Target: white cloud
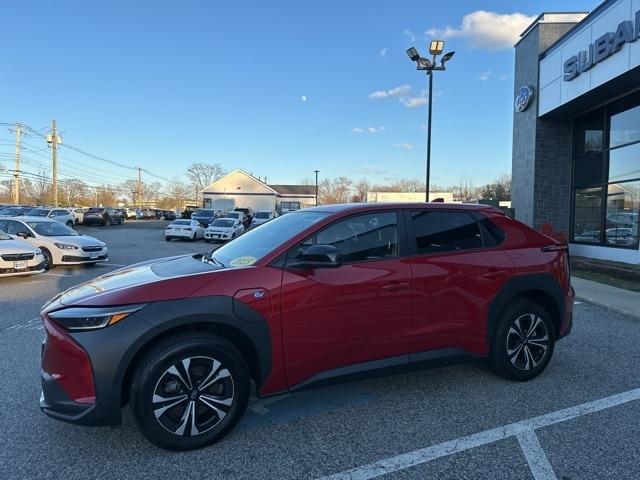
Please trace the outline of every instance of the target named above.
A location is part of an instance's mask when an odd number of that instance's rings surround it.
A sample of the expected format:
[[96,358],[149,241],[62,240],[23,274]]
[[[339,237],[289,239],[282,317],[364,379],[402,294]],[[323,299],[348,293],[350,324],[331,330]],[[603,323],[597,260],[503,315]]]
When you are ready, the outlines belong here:
[[465,38],[472,47],[494,50],[513,47],[520,35],[533,21],[535,17],[530,17],[521,13],[502,14],[480,10],[464,15],[460,27],[447,26],[443,28],[430,28],[424,33],[431,38]]
[[415,148],[415,145],[408,143],[400,143],[395,145],[396,147],[411,151]]
[[307,101],[307,97],[306,95],[302,95],[300,98],[302,102],[306,102]]
[[489,70],[480,74],[478,77],[481,81],[485,82],[489,80],[492,77],[493,73],[491,70]]
[[385,47],[381,49],[379,54],[380,54],[381,57],[385,57],[386,56],[388,52],[388,48],[386,47]]
[[379,126],[375,127],[369,127],[365,128],[357,127],[352,128],[351,132],[355,134],[359,134],[367,132],[372,134],[377,133],[379,133],[385,130],[385,126]]
[[393,97],[399,97],[408,94],[411,89],[410,85],[402,85],[391,89],[372,92],[369,96],[369,98],[374,99],[379,99]]
[[416,97],[399,98],[400,102],[407,108],[414,108],[422,106],[428,104],[428,100],[426,96],[420,96]]
[[495,74],[492,70],[488,70],[484,72],[482,72],[479,76],[478,74],[478,79],[484,82],[486,82],[489,80],[496,78],[499,80],[503,81],[508,79],[508,76],[504,74]]
[[408,38],[409,42],[414,43],[415,43],[416,39],[416,37],[414,33],[410,30],[409,29],[405,29],[403,32],[404,35]]

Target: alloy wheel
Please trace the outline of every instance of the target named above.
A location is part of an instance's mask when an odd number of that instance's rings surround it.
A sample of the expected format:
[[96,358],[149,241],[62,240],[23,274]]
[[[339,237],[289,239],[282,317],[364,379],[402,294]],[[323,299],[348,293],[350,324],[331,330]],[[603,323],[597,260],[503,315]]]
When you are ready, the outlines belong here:
[[541,317],[533,313],[530,313],[519,316],[513,323],[509,329],[507,335],[507,354],[512,364],[518,369],[524,371],[528,371],[538,366],[545,358],[549,349],[549,334],[546,324]]
[[153,410],[157,421],[168,431],[179,436],[193,437],[203,434],[217,426],[229,413],[234,403],[234,383],[230,372],[216,359],[203,356],[195,356],[178,361],[165,370],[156,384],[152,400]]

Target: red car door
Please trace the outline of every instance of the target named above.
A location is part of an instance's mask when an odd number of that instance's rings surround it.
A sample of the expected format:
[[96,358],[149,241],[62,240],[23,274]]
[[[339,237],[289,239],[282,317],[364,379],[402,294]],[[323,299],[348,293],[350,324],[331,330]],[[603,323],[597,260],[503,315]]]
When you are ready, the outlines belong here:
[[415,211],[410,214],[410,244],[414,243],[414,254],[411,259],[415,292],[412,341],[411,350],[413,356],[439,349],[454,348],[477,354],[487,354],[486,327],[488,311],[491,302],[509,276],[512,266],[506,255],[497,245],[497,241],[471,213],[459,211]]
[[407,362],[410,344],[411,304],[411,271],[409,259],[400,257],[399,229],[395,210],[357,215],[336,221],[291,250],[288,255],[288,263],[309,245],[333,245],[342,252],[343,265],[337,268],[319,268],[308,270],[295,270],[284,267],[281,307],[284,353],[288,385],[292,387],[305,381],[371,368],[372,365],[359,365],[366,362],[397,357],[378,364]]

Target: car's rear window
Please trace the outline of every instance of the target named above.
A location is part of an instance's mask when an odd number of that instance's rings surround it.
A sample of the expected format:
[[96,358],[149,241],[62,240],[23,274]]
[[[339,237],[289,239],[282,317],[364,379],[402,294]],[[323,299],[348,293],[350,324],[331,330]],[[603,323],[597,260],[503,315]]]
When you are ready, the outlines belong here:
[[49,214],[50,210],[46,209],[40,209],[37,208],[30,210],[28,213],[29,216],[40,216],[45,217]]
[[170,224],[173,225],[187,225],[187,226],[191,224],[191,222],[187,220],[177,220],[179,221],[174,221]]
[[97,208],[93,207],[95,208],[89,208],[86,213],[100,213],[104,210],[101,208]]
[[490,237],[494,241],[496,245],[501,245],[504,240],[505,240],[506,236],[504,232],[496,225],[489,219],[485,217],[480,222],[481,226]]

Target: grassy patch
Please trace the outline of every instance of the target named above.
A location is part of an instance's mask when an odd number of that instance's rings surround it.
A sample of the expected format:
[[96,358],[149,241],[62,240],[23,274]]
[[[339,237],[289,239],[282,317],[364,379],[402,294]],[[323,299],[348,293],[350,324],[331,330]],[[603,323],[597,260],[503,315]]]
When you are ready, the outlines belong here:
[[573,266],[571,273],[577,277],[593,281],[636,292],[640,292],[640,282],[635,280],[621,278],[611,274],[578,269]]

